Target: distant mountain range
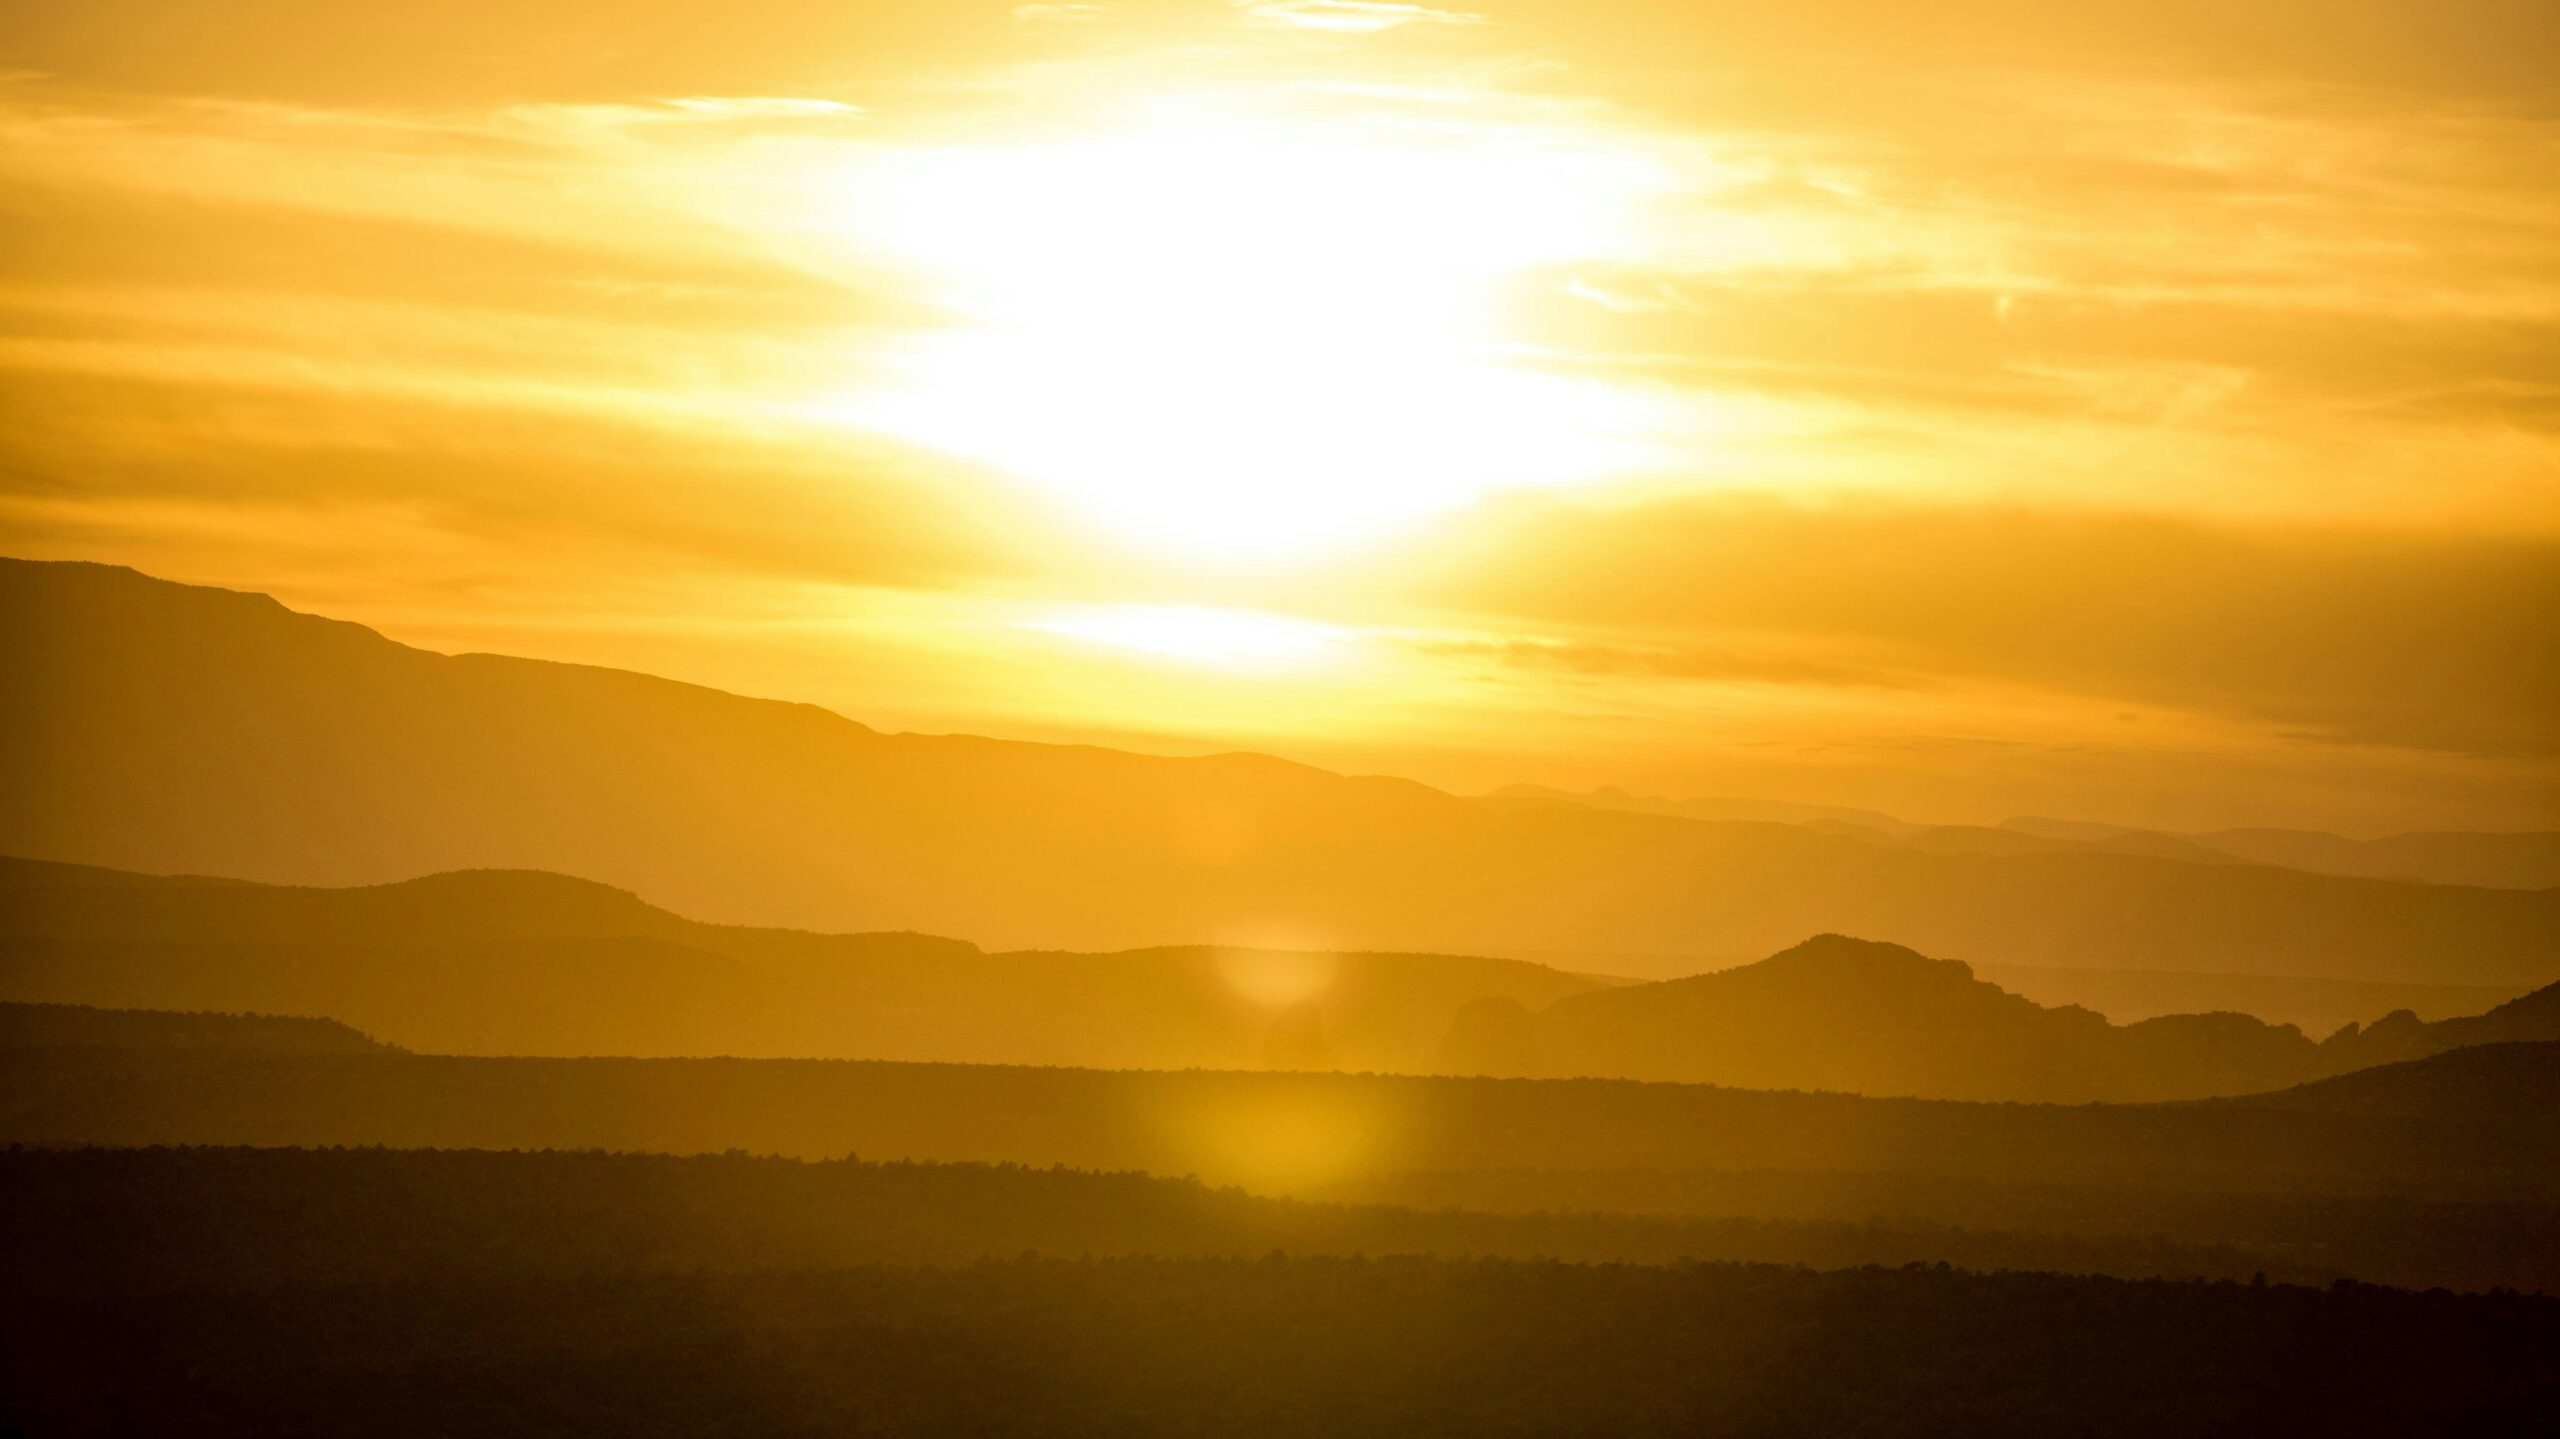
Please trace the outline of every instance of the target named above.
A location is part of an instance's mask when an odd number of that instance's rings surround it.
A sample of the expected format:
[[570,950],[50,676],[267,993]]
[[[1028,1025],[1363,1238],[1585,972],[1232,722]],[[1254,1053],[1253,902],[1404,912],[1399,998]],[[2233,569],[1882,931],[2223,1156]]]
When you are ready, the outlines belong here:
[[816,1057],[1158,1068],[1337,1068],[1424,1072],[1438,1067],[1452,1015],[1465,1003],[1494,996],[1535,1009],[1607,982],[1523,962],[1458,956],[1308,953],[1179,946],[1112,953],[984,952],[966,941],[905,933],[834,935],[694,923],[603,885],[540,872],[462,871],[368,889],[316,889],[160,877],[0,859],[0,998],[143,1008],[325,1015],[409,1048],[451,1054]]
[[2319,831],[2271,828],[2176,832],[2039,817],[2016,817],[1992,826],[1915,824],[1877,811],[1733,798],[1669,799],[1636,796],[1613,787],[1578,793],[1531,785],[1511,785],[1485,796],[1488,803],[1512,809],[1560,805],[1716,821],[1784,822],[1893,847],[1942,854],[2110,853],[2177,859],[2196,863],[2259,864],[2321,874],[2499,888],[2542,889],[2560,886],[2560,831],[2404,833],[2366,841]]
[[232,1013],[117,1010],[75,1005],[0,1002],[0,1047],[226,1052],[268,1055],[301,1054],[388,1054],[401,1052],[338,1021],[325,1018]]
[[281,1043],[166,1044],[171,1016],[105,1011],[92,1024],[137,1026],[125,1043],[0,1043],[0,1142],[549,1148],[1002,1162],[1185,1175],[1272,1192],[1331,1188],[1351,1179],[1471,1173],[1882,1174],[1973,1189],[1985,1200],[2018,1186],[2087,1186],[2244,1195],[2278,1193],[2549,1201],[2560,1171],[2560,1043],[2484,1045],[2265,1094],[2174,1104],[1995,1104],[1744,1090],[1703,1085],[1350,1074],[1113,1071],[1056,1067],[785,1060],[454,1057],[386,1051],[327,1052]]
[[2428,1024],[2403,1011],[2315,1043],[2296,1029],[2233,1013],[2173,1015],[2120,1026],[2085,1008],[2045,1008],[1982,980],[1961,962],[1931,959],[1898,945],[1824,935],[1760,962],[1716,973],[1566,996],[1536,1014],[1507,997],[1475,1001],[1460,1015],[1451,1049],[1453,1067],[1466,1072],[1544,1076],[1593,1075],[1740,1086],[1981,1100],[2144,1101],[2260,1091],[2472,1044],[2560,1040],[2560,984],[2474,1016]]
[[964,935],[988,946],[1111,949],[1171,942],[1362,951],[1768,954],[1818,932],[1881,935],[1969,962],[2530,985],[2560,980],[2560,893],[2404,883],[2092,848],[2024,845],[2036,852],[1947,852],[1781,822],[1695,819],[1552,804],[1507,807],[1392,779],[1348,777],[1256,755],[1174,758],[966,737],[884,734],[812,706],[755,700],[626,672],[482,655],[440,656],[242,593],[173,585],[115,567],[0,561],[0,665],[12,678],[0,716],[0,852],[153,872],[197,872],[284,883],[358,885],[468,868],[542,869],[593,878],[721,922]]
[[2315,1043],[2296,1029],[2237,1014],[2181,1015],[2120,1027],[2083,1008],[2044,1008],[1974,977],[1966,966],[1891,945],[1823,935],[1758,963],[1670,982],[1624,985],[1517,961],[1444,955],[1165,948],[1110,953],[984,952],[963,941],[911,934],[830,935],[698,924],[597,884],[534,872],[461,872],[374,888],[319,889],[140,875],[31,861],[0,861],[0,1000],[327,1016],[409,1049],[456,1054],[857,1058],[1134,1068],[1291,1069],[1647,1079],[1894,1096],[2059,1102],[2190,1098],[2255,1091],[2472,1044],[2560,1039],[2560,985],[2475,1016],[2426,1024],[2403,1012]]

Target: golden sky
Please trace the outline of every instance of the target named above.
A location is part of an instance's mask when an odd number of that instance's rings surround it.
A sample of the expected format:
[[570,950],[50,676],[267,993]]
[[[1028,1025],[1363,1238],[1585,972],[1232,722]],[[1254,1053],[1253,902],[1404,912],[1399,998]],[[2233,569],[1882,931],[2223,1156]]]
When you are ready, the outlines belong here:
[[420,643],[609,663],[830,706],[879,726],[1277,753],[1475,790],[1510,781],[1857,803],[1942,820],[2041,812],[2177,826],[2518,827],[2560,824],[2560,8],[2543,1],[2200,3],[1352,3],[1025,4],[476,0],[398,7],[315,0],[20,0],[0,13],[0,549],[256,589]]

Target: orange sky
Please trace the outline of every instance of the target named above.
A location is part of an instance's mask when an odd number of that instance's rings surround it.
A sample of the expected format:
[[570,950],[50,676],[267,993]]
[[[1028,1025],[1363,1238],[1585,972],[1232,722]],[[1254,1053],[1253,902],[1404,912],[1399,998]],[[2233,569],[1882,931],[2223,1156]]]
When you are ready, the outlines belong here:
[[393,8],[294,0],[21,0],[0,19],[0,549],[257,589],[424,644],[586,659],[831,705],[870,723],[1189,749],[1247,747],[1477,789],[1513,780],[1858,803],[1931,819],[2057,813],[2175,826],[2521,827],[2560,822],[2560,10],[2547,4],[1558,3],[1444,8],[1332,0],[1231,4],[467,3]]

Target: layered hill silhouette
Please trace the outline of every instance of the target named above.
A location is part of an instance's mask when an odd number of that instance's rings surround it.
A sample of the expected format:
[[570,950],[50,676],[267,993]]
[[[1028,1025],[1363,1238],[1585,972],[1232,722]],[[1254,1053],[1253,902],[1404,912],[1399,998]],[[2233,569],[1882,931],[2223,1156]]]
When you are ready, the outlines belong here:
[[1458,956],[1307,953],[1185,946],[1114,953],[987,953],[964,941],[913,934],[826,935],[695,923],[603,885],[539,872],[463,871],[378,887],[322,889],[163,877],[0,859],[0,998],[129,1007],[329,1015],[410,1048],[460,1054],[677,1055],[901,1059],[1150,1068],[1302,1067],[1426,1071],[1438,1067],[1454,1012],[1489,996],[1537,1008],[1604,982],[1519,961]]
[[2173,1016],[2120,1027],[2085,1009],[2043,1007],[1902,946],[1824,935],[1749,966],[1657,984],[1618,984],[1518,961],[1445,955],[1162,948],[1115,953],[983,952],[962,941],[912,934],[831,935],[698,924],[599,884],[535,872],[464,872],[376,887],[329,889],[157,877],[31,861],[0,860],[0,1001],[333,1016],[407,1048],[454,1054],[860,1058],[1137,1068],[1295,1069],[1644,1079],[1891,1096],[2061,1102],[2190,1098],[2265,1090],[2471,1044],[2560,1039],[2560,986],[2472,1017],[2429,1023],[2403,1011],[2315,1042],[2295,1028],[2232,1013]]
[[1882,935],[1966,961],[2520,984],[2560,979],[2560,893],[2412,884],[2115,852],[1938,853],[1776,822],[1713,822],[1558,805],[1508,811],[1399,780],[1347,777],[1251,754],[1182,759],[965,737],[885,734],[810,706],[749,699],[642,675],[494,656],[431,654],[252,595],[168,584],[126,569],[0,562],[0,661],[15,681],[0,721],[0,851],[87,864],[310,884],[373,884],[446,869],[521,868],[580,874],[720,922],[963,935],[986,945],[1115,948],[1169,941],[1374,951],[1767,954],[1821,931]]
[[[2461,1050],[2268,1093],[2180,1103],[2058,1105],[1881,1098],[1660,1083],[1327,1073],[1159,1072],[867,1061],[469,1057],[259,1043],[260,1018],[93,1011],[91,1026],[129,1031],[120,1043],[13,1042],[24,1026],[0,1028],[0,1141],[56,1145],[271,1144],[762,1153],[1052,1165],[1184,1175],[1283,1193],[1350,1176],[1504,1169],[1847,1172],[2202,1190],[2546,1196],[2560,1180],[2560,1044],[2504,1044]],[[176,1021],[242,1027],[234,1044],[174,1040]]]
[[[2548,888],[2560,884],[2560,832],[2544,831],[2510,833],[2412,832],[2362,840],[2319,831],[2276,828],[2245,828],[2165,836],[2250,862],[2320,873],[2515,888]],[[2121,844],[2154,833],[2023,816],[2004,822],[2003,828],[2037,835],[2077,838],[2096,844]]]
[[[504,1415],[548,1416],[564,1385],[605,1383],[579,1367],[691,1314],[802,1315],[746,1336],[695,1335],[610,1379],[672,1405],[696,1390],[650,1388],[659,1371],[727,1373],[777,1349],[796,1358],[733,1395],[699,1432],[722,1432],[817,1373],[849,1385],[821,1408],[975,1431],[991,1414],[961,1401],[1024,1336],[973,1347],[966,1327],[1057,1316],[1029,1350],[1057,1354],[1070,1332],[1124,1336],[1131,1314],[1163,1316],[1144,1357],[1207,1324],[1223,1336],[1192,1357],[1204,1397],[1316,1333],[1409,1337],[1413,1295],[1449,1305],[1430,1325],[1501,1308],[1531,1356],[1596,1323],[1617,1376],[1628,1335],[1681,1334],[1651,1361],[1666,1376],[1697,1365],[1700,1315],[1786,1338],[1754,1363],[1799,1362],[1797,1333],[1890,1331],[1905,1362],[1979,1377],[1983,1355],[1947,1341],[1947,1326],[2008,1314],[1993,1354],[2065,1322],[2073,1341],[2018,1373],[2018,1383],[2085,1345],[2093,1313],[2124,1326],[2107,1362],[2203,1322],[2292,1336],[2324,1312],[2404,1315],[2371,1359],[2400,1365],[2432,1343],[2479,1365],[2512,1415],[2541,1335],[2517,1335],[2518,1289],[2560,1288],[2548,1240],[2560,1046],[2491,1046],[2263,1097],[2177,1106],[1978,1106],[1754,1094],[1681,1086],[728,1061],[462,1060],[303,1044],[260,1017],[92,1014],[71,1026],[0,1023],[0,1140],[0,1196],[0,1322],[12,1357],[11,1414],[81,1431],[97,1413],[155,1416],[151,1428],[263,1433],[381,1428],[382,1413],[443,1433],[504,1395]],[[1054,1153],[1252,1167],[1235,1142],[1272,1144],[1279,1114],[1329,1131],[1337,1158],[1370,1169],[1411,1159],[1506,1162],[1573,1194],[1579,1181],[1707,1162],[1779,1166],[1801,1181],[1837,1181],[1841,1162],[1871,1165],[1869,1193],[1953,1197],[1959,1223],[1878,1213],[1734,1217],[1303,1203],[1159,1177],[1027,1165],[756,1157],[741,1149],[884,1155],[916,1143],[996,1158]],[[243,1132],[305,1148],[63,1148],[64,1139],[190,1140]],[[1566,1281],[1658,1293],[1659,1313],[1558,1306]],[[1833,1313],[1801,1314],[1772,1286],[1849,1285]],[[2089,1275],[2218,1277],[2216,1285],[2110,1285]],[[1790,1269],[1700,1271],[1699,1258],[1773,1261]],[[1361,1150],[1363,1112],[1405,1141]],[[2199,1302],[2279,1307],[2210,1322]],[[2426,1295],[2360,1289],[2349,1277],[2436,1290]],[[647,1404],[614,1423],[648,1427]]]
[[2244,1093],[2476,1044],[2560,1040],[2560,986],[2547,987],[2481,1015],[2429,1023],[2404,1010],[2314,1042],[2297,1029],[2234,1013],[2172,1015],[2120,1026],[2085,1008],[2046,1008],[1975,977],[1962,962],[1932,959],[1899,945],[1825,934],[1758,963],[1689,978],[1565,996],[1537,1014],[1505,998],[1478,1000],[1461,1015],[1451,1054],[1456,1068],[1494,1074],[1580,1075],[1939,1098],[2140,1101]]
[[[1760,1265],[1653,1266],[1416,1257],[1042,1258],[941,1268],[888,1265],[665,1273],[635,1255],[609,1271],[566,1274],[526,1262],[357,1283],[241,1281],[189,1289],[114,1286],[79,1252],[56,1249],[0,1283],[0,1344],[10,1355],[12,1425],[29,1434],[122,1432],[230,1439],[623,1436],[678,1439],[854,1433],[886,1439],[1134,1433],[1260,1439],[1607,1433],[1640,1439],[1905,1433],[2030,1436],[2515,1434],[2540,1431],[2560,1398],[2547,1357],[2560,1336],[2560,1301],[2534,1296],[2115,1279],[2082,1274],[1965,1272],[1942,1265],[1821,1271]],[[374,1230],[388,1244],[403,1237],[392,1216]]]
[[23,1048],[94,1048],[233,1052],[261,1054],[386,1054],[399,1052],[338,1021],[326,1018],[248,1014],[103,1009],[87,1006],[0,1002],[0,1046]]
[[[2291,1023],[2316,1037],[2402,1009],[2429,1020],[2477,1014],[2532,991],[2531,985],[2485,985],[2343,979],[2300,976],[2209,974],[2176,971],[1976,965],[1975,975],[2048,1006],[2082,1006],[2123,1024],[2174,1014],[2227,1011],[2251,1014],[2275,1023]],[[1684,969],[1646,973],[1648,977],[1674,977],[1708,967],[1692,965]]]
[[2260,864],[2322,874],[2501,888],[2540,889],[2560,886],[2560,831],[2494,832],[2410,832],[2365,841],[2319,830],[2245,828],[2203,832],[2177,832],[2032,816],[2013,817],[1995,826],[1918,824],[1876,811],[1794,803],[1720,798],[1678,799],[1635,795],[1614,787],[1579,793],[1532,785],[1510,785],[1485,796],[1487,803],[1509,809],[1573,807],[1711,820],[1763,820],[1788,823],[1886,846],[1946,854],[2108,853],[2173,858],[2192,862]]
[[[255,1020],[229,1019],[252,1035],[222,1046],[173,1039],[167,1015],[97,1014],[92,1028],[130,1027],[129,1043],[16,1043],[0,1024],[0,1144],[344,1146],[754,1154],[1030,1165],[1187,1176],[1261,1191],[1485,1213],[1612,1212],[1781,1226],[1698,1228],[1307,1217],[1286,1240],[1267,1227],[1228,1231],[1295,1246],[1323,1234],[1374,1252],[1405,1243],[1438,1252],[1574,1252],[1590,1258],[1757,1257],[1843,1263],[1898,1254],[1976,1263],[2081,1265],[2123,1273],[2287,1271],[2423,1284],[2560,1286],[2548,1240],[2560,1178],[2560,1045],[2483,1046],[2267,1095],[2168,1105],[2025,1105],[1877,1099],[1626,1082],[1178,1072],[825,1061],[466,1058],[263,1044]],[[914,1228],[995,1245],[1132,1229],[1107,1213],[1121,1189],[1058,1183],[1041,1191],[1077,1212],[1044,1213],[1011,1230],[946,1213]],[[662,1226],[725,1204],[714,1191],[680,1203],[658,1188],[657,1169],[636,1194],[594,1193],[609,1211]],[[382,1204],[436,1207],[436,1162],[389,1160],[363,1169],[428,1187],[380,1194]],[[538,1169],[460,1165],[462,1183],[539,1202]],[[899,1236],[854,1234],[825,1241],[844,1260],[898,1253]],[[1221,1204],[1156,1189],[1141,1214],[1201,1216]],[[1166,1253],[1207,1231],[1183,1219],[1153,1232]],[[752,1252],[754,1234],[687,1241]],[[785,1193],[826,1184],[781,1177]],[[909,1257],[966,1257],[928,1245]]]
[[291,1281],[340,1283],[512,1270],[557,1274],[639,1269],[686,1272],[864,1264],[961,1264],[1025,1254],[1261,1257],[1271,1254],[1498,1256],[1626,1263],[1720,1260],[1845,1265],[1932,1262],[2152,1276],[2244,1278],[2264,1269],[2297,1282],[2329,1282],[2340,1274],[2265,1253],[2211,1246],[1959,1230],[1937,1225],[1573,1215],[1509,1215],[1285,1200],[1148,1175],[990,1165],[543,1151],[145,1147],[0,1152],[0,1268],[19,1274],[71,1268],[87,1283],[126,1287]]

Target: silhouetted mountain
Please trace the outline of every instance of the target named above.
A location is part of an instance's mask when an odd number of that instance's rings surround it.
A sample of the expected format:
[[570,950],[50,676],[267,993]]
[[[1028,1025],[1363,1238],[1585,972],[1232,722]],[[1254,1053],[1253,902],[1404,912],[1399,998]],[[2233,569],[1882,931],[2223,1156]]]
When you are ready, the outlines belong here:
[[2022,816],[2003,822],[2002,829],[2095,845],[2174,845],[2205,849],[2248,862],[2326,874],[2506,888],[2539,889],[2560,886],[2560,832],[2418,832],[2362,841],[2326,832],[2270,828],[2250,828],[2178,834]]
[[1030,1253],[1103,1256],[1426,1255],[1646,1263],[1704,1260],[1803,1263],[1827,1268],[1922,1262],[2172,1277],[2245,1278],[2262,1269],[2299,1283],[2353,1277],[2267,1253],[2132,1238],[2010,1234],[1929,1225],[1603,1215],[1513,1215],[1295,1201],[1209,1188],[1198,1181],[1048,1168],[548,1151],[154,1148],[0,1151],[0,1271],[119,1289],[274,1283],[376,1282],[467,1273],[693,1271],[866,1264],[961,1264]]
[[1825,935],[1761,962],[1711,974],[1572,997],[1525,1021],[1515,1064],[1487,1066],[1495,1073],[1591,1075],[1886,1095],[2075,1102],[2097,1099],[2134,1100],[2236,1093],[2282,1085],[2313,1071],[2317,1049],[2297,1031],[2236,1015],[2184,1016],[2120,1028],[2086,1009],[2046,1009],[1975,978],[1963,963],[1930,959],[1902,946]]
[[1492,998],[1464,1010],[1448,1056],[1452,1070],[1495,1074],[1610,1077],[1941,1098],[2059,1102],[2164,1100],[2264,1090],[2343,1070],[2435,1053],[2464,1044],[2512,1040],[2560,1040],[2560,985],[2482,1015],[2428,1025],[2403,1011],[2365,1030],[2352,1027],[2316,1045],[2296,1029],[2229,1012],[2167,1016],[2119,1026],[2084,1008],[2046,1008],[1977,978],[1961,962],[1931,959],[1901,946],[1826,934],[1761,962],[1710,974],[1565,996],[1540,1013]]
[[2555,1097],[2560,1097],[2560,1043],[2546,1042],[2498,1042],[2451,1049],[2428,1057],[2366,1068],[2282,1091],[2213,1102],[2253,1107],[2461,1122],[2485,1114],[2514,1115],[2519,1143],[2560,1144],[2560,1117],[2551,1112]]
[[333,1019],[243,1014],[101,1009],[83,1006],[0,1002],[0,1047],[95,1047],[196,1050],[230,1050],[307,1054],[390,1053],[396,1051]]
[[1531,785],[1513,785],[1491,792],[1483,802],[1505,808],[1580,808],[1717,821],[1756,820],[1793,824],[1822,833],[1939,854],[2115,853],[2177,859],[2198,863],[2250,863],[2321,874],[2499,888],[2538,889],[2560,887],[2560,832],[2429,832],[2400,834],[2369,841],[2318,831],[2264,828],[2177,832],[2039,816],[2014,817],[1992,827],[1917,824],[1875,811],[1777,801],[1649,798],[1612,788],[1576,793]]
[[1809,825],[1834,825],[1898,837],[1922,829],[1878,811],[1848,807],[1731,797],[1673,799],[1634,795],[1612,786],[1580,794],[1532,784],[1509,784],[1488,793],[1484,800],[1497,806],[1521,808],[1566,805],[1653,814],[1711,822],[1769,822]]
[[2369,1025],[2350,1025],[2323,1044],[2335,1070],[2344,1071],[2427,1056],[2467,1046],[2526,1044],[2560,1040],[2560,986],[2547,986],[2479,1014],[2426,1023],[2407,1011],[2396,1011]]
[[[2060,1106],[1899,1101],[1620,1082],[1435,1079],[754,1060],[532,1060],[184,1047],[0,1046],[0,1144],[228,1144],[559,1149],[896,1157],[1191,1175],[1268,1192],[1519,1213],[1614,1210],[1723,1221],[1782,1221],[1780,1228],[1506,1227],[1431,1220],[1216,1219],[1220,1203],[1161,1192],[1112,1218],[1115,1189],[1060,1183],[1029,1197],[1057,1210],[1018,1224],[965,1206],[992,1199],[984,1185],[946,1188],[955,1212],[888,1232],[826,1238],[835,1258],[962,1258],[968,1245],[1129,1245],[1176,1253],[1213,1240],[1456,1252],[1543,1252],[1632,1259],[1714,1254],[1841,1262],[1900,1254],[1976,1263],[2071,1263],[2123,1273],[2336,1273],[2421,1285],[2560,1287],[2560,1259],[2548,1245],[2560,1181],[2560,1078],[2550,1060],[2498,1063],[2485,1081],[2473,1050],[2375,1072],[2370,1082],[2195,1104]],[[696,1223],[719,1210],[715,1187],[682,1200],[649,1182],[641,1195],[596,1195],[615,1214],[594,1245],[638,1223]],[[386,1191],[382,1204],[423,1213],[489,1187],[537,1199],[496,1164],[451,1193]],[[186,1224],[239,1231],[256,1209],[212,1201]],[[684,1240],[749,1263],[760,1240],[753,1233]],[[372,1173],[431,1182],[434,1167],[389,1160]],[[824,1193],[825,1184],[784,1176],[786,1193]],[[289,1205],[279,1224],[318,1213]]]
[[1537,1007],[1602,982],[1518,961],[1451,956],[1307,953],[1189,947],[1106,954],[982,952],[962,941],[908,934],[830,935],[697,924],[595,883],[535,872],[461,872],[377,887],[326,889],[160,879],[47,863],[0,859],[0,997],[97,1005],[329,1013],[409,1047],[447,1053],[853,1057],[1137,1067],[1339,1067],[1413,1071],[1435,1068],[1454,1012],[1469,1001],[1493,996]]
[[50,1144],[386,1144],[398,1147],[565,1148],[867,1156],[1145,1170],[1287,1193],[1369,1175],[1506,1169],[1892,1172],[2008,1182],[2139,1185],[2200,1190],[2421,1194],[2454,1199],[2547,1194],[2560,1184],[2560,1105],[2543,1100],[2407,1119],[2342,1090],[2331,1109],[2315,1087],[2273,1104],[2048,1105],[1883,1099],[1608,1080],[1540,1080],[738,1059],[529,1059],[90,1046],[0,1048],[0,1140]]
[[2430,887],[2118,854],[1933,855],[1777,823],[1709,823],[1557,805],[1512,812],[1393,779],[1349,778],[1263,757],[1156,758],[1090,748],[880,733],[810,706],[751,700],[635,674],[507,658],[425,654],[351,625],[296,615],[263,597],[167,584],[99,565],[0,563],[0,658],[21,700],[0,713],[0,850],[75,862],[301,883],[374,883],[453,868],[538,868],[591,877],[710,919],[958,934],[989,943],[1107,947],[1178,940],[1390,950],[1766,953],[1822,930],[1883,934],[1976,961],[2546,984],[2560,975],[2560,894]]
[[2135,855],[2206,864],[2229,864],[2245,862],[2207,847],[2167,835],[2132,833],[2078,841],[2057,840],[2002,828],[1973,826],[1931,826],[1902,837],[1896,843],[1927,853],[2005,855],[2072,852]]
[[2274,1023],[2291,1023],[2310,1035],[2330,1035],[2349,1023],[2362,1023],[2404,1008],[2427,1020],[2478,1014],[2530,991],[2528,986],[2447,984],[2409,981],[2338,979],[2297,976],[2212,974],[2181,971],[1974,965],[1976,976],[2049,1007],[2079,1006],[2098,1011],[2120,1024],[2173,1014],[2224,1011],[2247,1013]]
[[827,935],[696,924],[602,886],[549,874],[482,871],[348,890],[156,879],[40,862],[0,860],[0,998],[90,1005],[333,1014],[411,1048],[458,1054],[679,1055],[895,1059],[1152,1068],[1296,1068],[1652,1079],[1900,1096],[2065,1102],[2186,1098],[2247,1092],[2473,1043],[2560,1039],[2560,987],[2474,1017],[2429,1024],[2403,1012],[2315,1044],[2295,1029],[2236,1014],[2177,1015],[2120,1027],[2083,1008],[2045,1008],[1901,946],[1824,936],[1757,963],[1675,981],[1621,987],[1515,960],[1170,947],[1112,954],[982,953],[964,942],[917,935]]

